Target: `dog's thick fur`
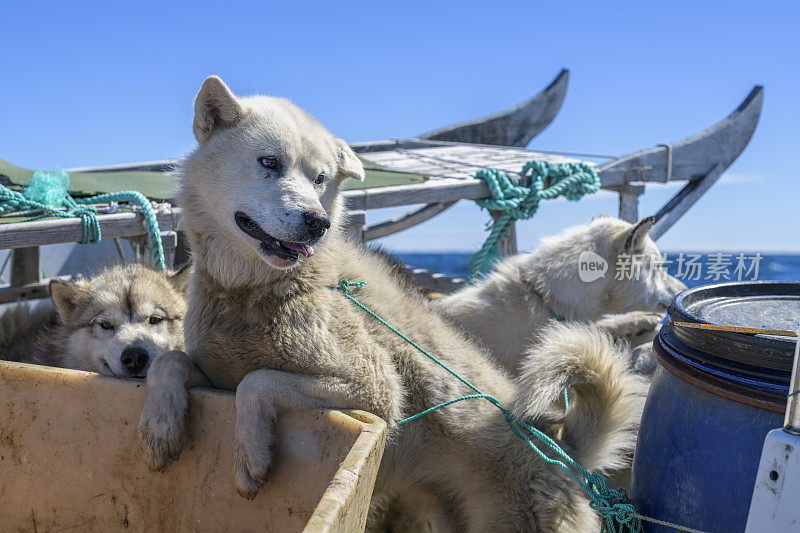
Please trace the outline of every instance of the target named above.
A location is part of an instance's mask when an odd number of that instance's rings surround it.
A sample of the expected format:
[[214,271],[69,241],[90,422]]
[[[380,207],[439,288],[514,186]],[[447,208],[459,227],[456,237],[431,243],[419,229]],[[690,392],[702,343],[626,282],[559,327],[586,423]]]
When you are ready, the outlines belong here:
[[[520,366],[518,407],[522,413],[541,413],[554,405],[547,400],[558,396],[566,388],[570,388],[570,404],[564,422],[564,439],[586,447],[579,451],[584,466],[604,470],[626,468],[636,442],[628,436],[637,430],[643,405],[641,399],[647,393],[648,382],[641,376],[631,373],[625,342],[617,345],[608,333],[599,327],[587,324],[551,322],[540,331],[536,340],[528,349]],[[608,414],[615,411],[628,414],[635,413],[639,416],[609,417]],[[563,409],[563,404],[558,404],[557,409]]]
[[[157,272],[137,263],[110,267],[94,276],[70,281],[54,280],[49,284],[53,305],[43,304],[32,306],[21,304],[6,311],[0,319],[0,357],[8,360],[98,372],[103,374],[136,377],[144,377],[150,360],[160,353],[183,348],[182,324],[186,311],[184,287],[190,270],[186,269],[174,274]],[[123,353],[130,354],[132,348],[139,357],[139,364],[125,366]]]
[[42,340],[45,333],[58,324],[58,314],[51,300],[34,303],[26,302],[7,305],[3,313],[0,317],[0,359],[10,361],[40,364],[47,364],[39,360],[46,354],[42,354]]
[[638,311],[632,312],[620,315],[612,315],[604,317],[596,322],[596,325],[610,334],[615,338],[625,342],[631,347],[631,364],[635,373],[646,376],[652,376],[657,365],[652,345],[654,339],[659,332],[666,314]]
[[[614,272],[620,256],[626,254],[630,257],[640,254],[649,258],[660,257],[657,246],[648,235],[654,219],[649,217],[634,225],[602,214],[587,224],[570,228],[557,235],[543,239],[540,247],[532,253],[514,255],[501,261],[484,280],[435,301],[437,308],[487,349],[505,369],[515,375],[526,350],[541,328],[557,315],[573,321],[594,322],[606,315],[641,311],[663,314],[675,295],[687,287],[651,261],[642,262],[638,275],[617,277]],[[608,269],[604,276],[590,282],[581,281],[579,274],[579,258],[583,252],[592,252],[606,261]],[[626,324],[624,315],[606,323],[606,328],[614,337],[626,337],[628,329],[640,327],[641,316],[630,316],[632,324]]]
[[[184,443],[187,387],[207,383],[236,392],[235,485],[241,496],[255,497],[271,468],[274,419],[288,411],[318,408],[362,409],[378,414],[390,424],[388,443],[379,473],[368,524],[371,530],[560,531],[592,531],[600,525],[585,496],[566,472],[541,460],[509,429],[501,413],[487,401],[460,401],[398,428],[397,420],[472,391],[335,290],[342,279],[367,283],[363,288],[350,288],[356,298],[482,390],[517,410],[536,426],[551,433],[561,420],[550,409],[560,393],[544,382],[536,385],[554,398],[538,398],[534,390],[517,399],[517,387],[481,350],[433,311],[384,258],[342,237],[338,187],[347,178],[364,179],[363,167],[348,146],[287,100],[266,97],[236,98],[217,77],[207,79],[196,100],[195,133],[200,146],[184,162],[179,200],[195,258],[185,328],[188,355],[175,351],[156,358],[147,377],[147,392],[139,428],[151,468],[162,469],[177,457]],[[573,375],[582,378],[574,394],[603,399],[603,404],[576,401],[576,410],[591,408],[591,416],[574,412],[565,423],[561,445],[588,469],[601,470],[618,465],[618,455],[629,449],[642,406],[631,399],[640,393],[620,378],[583,382],[584,375],[600,375],[627,356],[606,345],[591,358],[599,333],[580,328],[566,349],[579,352],[560,356],[580,368],[565,368],[565,377],[557,376],[558,386],[570,386]],[[304,227],[302,212],[326,213],[332,225],[324,237]],[[580,438],[587,435],[597,436],[599,445]],[[304,251],[293,257],[285,248]]]

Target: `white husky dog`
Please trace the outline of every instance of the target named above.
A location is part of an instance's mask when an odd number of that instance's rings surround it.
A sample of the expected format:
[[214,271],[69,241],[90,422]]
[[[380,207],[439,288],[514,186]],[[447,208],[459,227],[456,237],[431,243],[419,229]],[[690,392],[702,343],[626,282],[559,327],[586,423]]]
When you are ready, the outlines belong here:
[[[633,224],[602,214],[586,224],[570,228],[555,236],[544,238],[539,248],[532,253],[520,254],[503,259],[484,280],[435,301],[437,308],[488,349],[500,364],[515,375],[526,349],[536,337],[541,327],[553,319],[589,322],[595,322],[605,316],[641,311],[664,313],[675,295],[686,288],[684,284],[659,267],[657,259],[661,257],[657,245],[648,235],[654,221],[652,216]],[[639,313],[605,320],[602,324],[614,337],[629,337],[633,331],[654,328],[659,318]]]
[[67,281],[56,279],[49,283],[53,305],[42,304],[32,307],[22,304],[7,310],[0,318],[0,359],[98,372],[103,374],[136,377],[145,377],[151,361],[158,354],[183,347],[183,319],[186,312],[184,285],[189,273],[188,267],[174,274],[156,271],[138,264],[128,264],[110,267],[91,277]]
[[378,414],[391,425],[376,485],[368,525],[373,530],[418,531],[434,524],[446,531],[591,531],[599,528],[599,521],[582,491],[567,473],[545,462],[511,431],[502,413],[487,401],[457,402],[402,426],[397,421],[472,391],[334,289],[345,279],[367,285],[351,289],[362,303],[530,423],[553,435],[564,432],[560,444],[587,468],[600,471],[620,466],[632,447],[643,402],[640,380],[626,371],[627,357],[599,329],[553,330],[545,349],[551,357],[565,361],[556,386],[542,385],[548,396],[574,384],[575,400],[561,425],[562,413],[552,414],[552,398],[532,400],[530,391],[517,403],[517,387],[480,349],[438,315],[383,256],[347,239],[343,233],[339,185],[346,179],[364,179],[364,167],[349,146],[288,100],[258,96],[237,99],[218,77],[207,79],[196,99],[194,129],[199,146],[183,164],[179,198],[194,258],[185,328],[187,354],[175,351],[159,356],[150,368],[139,430],[150,466],[161,470],[178,457],[184,443],[188,387],[207,383],[236,392],[234,483],[241,496],[253,499],[268,476],[273,462],[276,418],[290,411],[321,408],[363,409]]

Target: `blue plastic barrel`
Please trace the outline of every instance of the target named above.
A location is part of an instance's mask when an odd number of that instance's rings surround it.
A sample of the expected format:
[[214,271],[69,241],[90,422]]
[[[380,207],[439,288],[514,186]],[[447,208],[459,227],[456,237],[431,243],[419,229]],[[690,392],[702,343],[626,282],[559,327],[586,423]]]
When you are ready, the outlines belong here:
[[[794,347],[794,338],[702,330],[675,324],[681,322],[716,324],[771,329],[796,330],[800,319],[800,283],[776,282],[751,282],[713,285],[688,290],[678,295],[669,310],[670,318],[654,341],[654,351],[660,364],[655,373],[645,406],[632,470],[631,495],[640,513],[647,516],[705,531],[730,533],[744,531],[764,438],[769,431],[782,426]],[[645,523],[646,532],[674,532],[671,528]]]

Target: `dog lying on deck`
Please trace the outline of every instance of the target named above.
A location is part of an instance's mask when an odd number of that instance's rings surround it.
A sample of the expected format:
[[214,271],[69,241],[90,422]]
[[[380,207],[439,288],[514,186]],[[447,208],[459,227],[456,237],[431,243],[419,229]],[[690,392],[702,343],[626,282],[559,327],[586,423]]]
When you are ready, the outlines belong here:
[[103,374],[133,377],[144,377],[153,358],[160,353],[183,348],[182,322],[186,312],[184,285],[190,271],[188,267],[176,273],[162,273],[137,264],[127,264],[107,268],[95,276],[69,281],[54,279],[49,283],[53,305],[43,303],[33,307],[20,303],[0,316],[0,359],[98,372]]
[[[397,421],[472,391],[334,289],[345,279],[367,285],[350,289],[356,298],[485,392],[493,395],[525,420],[553,436],[556,425],[564,433],[559,442],[582,465],[596,472],[618,467],[633,445],[643,402],[643,383],[626,370],[627,356],[599,329],[556,325],[546,347],[563,363],[557,386],[541,384],[548,398],[539,398],[534,389],[521,395],[513,382],[474,343],[439,316],[384,257],[344,238],[338,186],[346,179],[364,180],[364,167],[346,143],[332,135],[311,116],[284,99],[265,97],[236,98],[218,77],[207,78],[195,102],[194,132],[200,146],[182,164],[179,199],[194,258],[185,328],[187,353],[176,351],[158,356],[150,366],[139,430],[150,467],[161,471],[177,458],[184,444],[188,387],[206,385],[236,391],[235,489],[245,498],[255,498],[272,467],[275,419],[289,411],[319,408],[362,409],[378,414],[391,425],[368,521],[369,530],[520,531],[591,531],[599,528],[599,519],[570,475],[540,459],[513,433],[496,407],[483,400],[457,402],[400,427]],[[551,407],[560,394],[557,387],[572,387],[576,399],[565,419]]]
[[[601,325],[615,338],[635,337],[639,332],[654,331],[675,295],[686,288],[682,282],[668,274],[652,260],[661,257],[658,248],[648,234],[654,222],[653,216],[633,224],[602,214],[585,225],[569,228],[557,235],[543,239],[541,246],[532,253],[514,255],[499,262],[484,280],[434,301],[439,311],[488,349],[500,365],[515,376],[526,349],[542,326],[555,318],[594,323],[607,315],[621,315],[604,320]],[[595,271],[581,271],[582,261],[590,261],[599,265]],[[632,263],[634,257],[644,257],[635,270]],[[620,275],[615,274],[616,265],[623,265]],[[604,265],[607,270],[603,272],[598,268]],[[625,316],[634,311],[644,312]]]

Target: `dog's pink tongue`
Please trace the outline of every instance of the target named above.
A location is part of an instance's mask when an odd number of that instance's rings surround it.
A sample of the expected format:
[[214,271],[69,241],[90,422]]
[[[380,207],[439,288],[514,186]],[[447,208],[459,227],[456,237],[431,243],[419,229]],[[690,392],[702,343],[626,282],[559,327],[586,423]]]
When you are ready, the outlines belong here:
[[314,256],[315,252],[314,248],[305,244],[300,243],[286,242],[281,243],[287,248],[297,252],[301,254],[305,257]]

